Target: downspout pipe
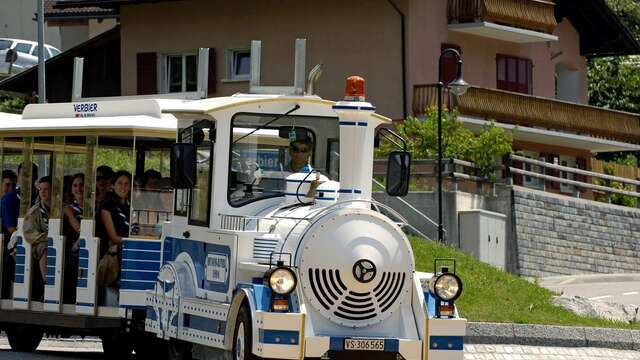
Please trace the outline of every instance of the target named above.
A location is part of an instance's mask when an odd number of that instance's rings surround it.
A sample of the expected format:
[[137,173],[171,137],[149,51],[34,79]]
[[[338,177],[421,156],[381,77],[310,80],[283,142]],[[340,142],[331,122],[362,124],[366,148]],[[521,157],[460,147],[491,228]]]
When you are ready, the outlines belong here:
[[407,117],[407,93],[406,86],[407,82],[406,77],[406,52],[405,29],[405,15],[400,9],[394,2],[393,0],[386,0],[395,10],[400,17],[401,25],[401,41],[402,79],[402,87],[403,109],[403,118],[406,119]]

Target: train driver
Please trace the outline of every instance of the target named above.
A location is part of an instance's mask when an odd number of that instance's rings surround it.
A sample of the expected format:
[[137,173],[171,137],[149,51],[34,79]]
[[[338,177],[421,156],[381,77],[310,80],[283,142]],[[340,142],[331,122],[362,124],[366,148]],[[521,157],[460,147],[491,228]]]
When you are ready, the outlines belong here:
[[300,172],[307,173],[315,171],[315,175],[309,175],[312,179],[309,190],[306,196],[311,197],[315,196],[316,190],[321,183],[320,178],[320,173],[314,170],[310,164],[310,158],[313,147],[312,137],[307,136],[303,137],[297,137],[294,141],[290,141],[289,148],[290,161],[284,170],[284,178],[291,174]]

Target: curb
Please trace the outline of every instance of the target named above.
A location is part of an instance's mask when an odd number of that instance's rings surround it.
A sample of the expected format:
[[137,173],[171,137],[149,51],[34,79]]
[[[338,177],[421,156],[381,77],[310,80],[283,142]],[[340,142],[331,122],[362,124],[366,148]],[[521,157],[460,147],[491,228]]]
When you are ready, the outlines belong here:
[[609,348],[621,350],[640,350],[640,330],[634,330],[602,328],[524,324],[499,323],[468,322],[465,340],[465,344],[506,344],[536,346],[575,347],[588,347]]

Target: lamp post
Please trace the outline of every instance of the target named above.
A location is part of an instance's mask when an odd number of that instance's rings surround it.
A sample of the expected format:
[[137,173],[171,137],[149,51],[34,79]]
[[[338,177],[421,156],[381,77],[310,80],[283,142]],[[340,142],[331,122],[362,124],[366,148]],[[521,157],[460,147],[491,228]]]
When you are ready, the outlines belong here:
[[443,90],[445,86],[442,77],[442,61],[445,55],[450,54],[454,55],[457,59],[456,77],[453,81],[446,85],[452,93],[458,96],[463,95],[469,87],[469,84],[464,81],[462,77],[462,64],[463,64],[460,53],[456,50],[451,48],[447,48],[442,51],[438,63],[438,82],[437,86],[438,92],[438,125],[437,129],[438,133],[438,154],[437,163],[438,169],[437,173],[438,189],[438,241],[442,243],[444,239],[443,228],[443,204],[442,195],[443,191],[442,186],[442,160],[443,156],[442,143],[442,118],[443,96]]

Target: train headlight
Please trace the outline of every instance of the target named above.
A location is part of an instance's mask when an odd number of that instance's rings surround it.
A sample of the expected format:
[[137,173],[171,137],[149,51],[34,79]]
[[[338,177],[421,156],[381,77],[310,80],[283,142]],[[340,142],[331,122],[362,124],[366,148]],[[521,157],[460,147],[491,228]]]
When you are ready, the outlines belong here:
[[430,291],[438,298],[443,301],[452,301],[458,298],[462,292],[462,282],[458,276],[452,273],[444,273],[442,274],[436,275],[431,279],[430,286]]
[[295,288],[297,284],[297,279],[293,271],[286,267],[278,267],[268,271],[265,275],[265,279],[271,290],[278,294],[282,295],[286,295],[292,292]]

